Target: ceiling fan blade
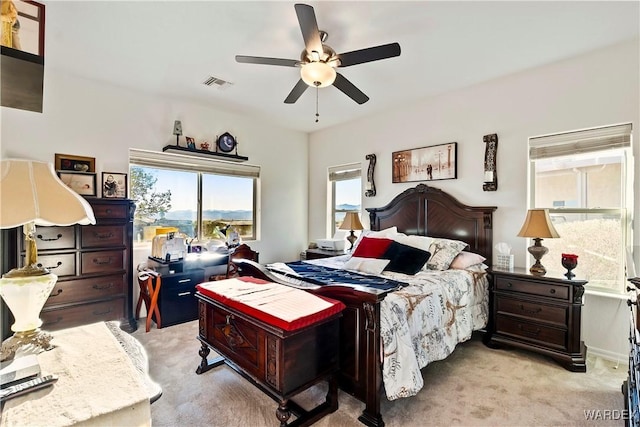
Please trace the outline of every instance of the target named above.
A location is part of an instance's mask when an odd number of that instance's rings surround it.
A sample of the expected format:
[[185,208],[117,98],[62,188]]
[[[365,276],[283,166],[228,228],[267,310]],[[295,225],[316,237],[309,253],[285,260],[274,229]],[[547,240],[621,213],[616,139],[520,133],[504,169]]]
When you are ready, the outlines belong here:
[[305,45],[306,51],[310,53],[315,50],[321,58],[323,54],[323,49],[320,34],[318,29],[317,22],[313,7],[305,4],[295,4],[295,8]]
[[236,55],[235,60],[240,63],[246,63],[267,65],[286,66],[291,67],[295,67],[300,61],[289,59],[272,58],[264,57],[258,57],[250,56]]
[[298,82],[287,97],[284,102],[288,104],[292,104],[296,102],[309,86],[301,79]]
[[340,67],[345,67],[358,64],[399,56],[401,52],[400,45],[396,43],[387,44],[378,46],[339,54],[338,57],[340,60]]
[[356,102],[359,104],[363,104],[369,100],[369,97],[366,95],[342,75],[340,73],[336,73],[336,78],[333,85]]

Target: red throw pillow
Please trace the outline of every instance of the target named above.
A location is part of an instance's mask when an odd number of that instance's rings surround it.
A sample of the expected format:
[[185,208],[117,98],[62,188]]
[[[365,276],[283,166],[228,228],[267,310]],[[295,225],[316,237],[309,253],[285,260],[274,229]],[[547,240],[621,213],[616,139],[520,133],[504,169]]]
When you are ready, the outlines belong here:
[[373,238],[363,237],[360,243],[355,250],[352,255],[353,257],[374,258],[381,258],[393,241],[394,240],[382,238]]

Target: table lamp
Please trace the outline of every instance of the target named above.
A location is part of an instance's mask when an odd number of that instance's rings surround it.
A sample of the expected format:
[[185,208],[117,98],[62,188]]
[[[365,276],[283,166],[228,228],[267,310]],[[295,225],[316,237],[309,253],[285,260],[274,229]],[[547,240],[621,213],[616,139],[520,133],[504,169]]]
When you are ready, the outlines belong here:
[[359,219],[358,212],[347,212],[343,221],[339,229],[344,230],[350,230],[350,234],[345,238],[350,242],[351,246],[349,250],[352,250],[354,244],[357,239],[354,233],[354,230],[363,230],[363,227]]
[[553,225],[547,209],[529,209],[524,223],[518,235],[520,237],[524,237],[533,238],[535,244],[527,248],[529,252],[536,260],[534,265],[530,267],[530,272],[535,275],[542,275],[546,274],[546,270],[539,260],[548,252],[548,248],[541,245],[542,238],[558,238],[560,237]]
[[37,264],[37,249],[34,237],[36,225],[49,226],[67,226],[75,224],[95,224],[95,218],[91,207],[86,200],[69,188],[57,176],[51,163],[19,159],[1,160],[0,167],[0,229],[7,229],[23,225],[25,255],[24,266],[9,271],[0,278],[0,294],[13,314],[16,322],[10,327],[15,334],[3,342],[0,351],[0,360],[10,359],[18,349],[35,354],[50,348],[51,335],[39,329],[43,322],[38,316],[57,280],[57,276]]

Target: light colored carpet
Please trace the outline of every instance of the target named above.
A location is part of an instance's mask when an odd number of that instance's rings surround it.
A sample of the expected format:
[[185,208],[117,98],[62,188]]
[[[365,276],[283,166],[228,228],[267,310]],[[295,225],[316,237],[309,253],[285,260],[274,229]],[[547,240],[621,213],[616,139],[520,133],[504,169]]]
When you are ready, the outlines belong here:
[[[621,386],[627,375],[627,360],[622,360],[616,370],[614,362],[588,356],[587,373],[570,373],[550,359],[533,353],[512,349],[493,350],[483,346],[479,332],[469,341],[459,345],[451,356],[443,361],[433,363],[422,370],[426,386],[414,397],[390,401],[382,397],[381,410],[386,426],[623,426],[624,420],[588,420],[584,411],[611,411],[618,416],[625,407]],[[186,323],[161,329],[153,327],[148,334],[141,327],[133,334],[147,350],[150,362],[150,376],[163,387],[163,396],[151,406],[153,426],[279,426],[275,415],[276,403],[232,370],[224,365],[201,375],[194,373],[200,361],[197,320]],[[362,426],[357,420],[365,405],[356,399],[340,391],[338,410],[314,424],[321,427]],[[302,394],[296,401],[306,408],[309,402],[323,401],[326,388],[320,385]]]

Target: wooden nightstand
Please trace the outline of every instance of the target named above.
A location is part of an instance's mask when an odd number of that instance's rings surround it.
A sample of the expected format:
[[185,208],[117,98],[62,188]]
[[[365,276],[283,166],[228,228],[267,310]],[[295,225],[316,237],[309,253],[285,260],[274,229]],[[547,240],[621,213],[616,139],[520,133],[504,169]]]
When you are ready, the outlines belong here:
[[345,251],[338,251],[326,250],[318,248],[312,249],[306,249],[306,259],[308,260],[325,258],[337,256],[349,253]]
[[581,311],[585,280],[571,280],[561,277],[531,275],[527,269],[517,268],[511,271],[496,269],[491,270],[492,282],[491,324],[488,329],[487,345],[505,344],[537,352],[553,358],[568,370],[576,372],[586,372],[586,346],[581,339]]

